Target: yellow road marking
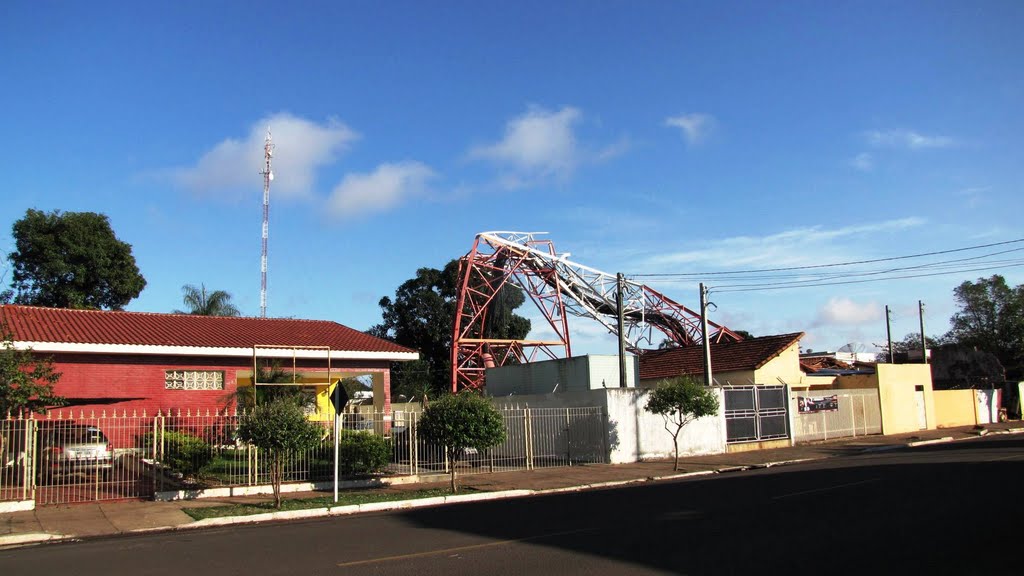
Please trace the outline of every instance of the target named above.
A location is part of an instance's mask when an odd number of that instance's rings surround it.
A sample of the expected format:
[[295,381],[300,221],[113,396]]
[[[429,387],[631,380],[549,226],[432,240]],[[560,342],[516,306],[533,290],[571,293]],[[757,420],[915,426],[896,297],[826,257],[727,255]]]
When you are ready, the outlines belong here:
[[434,550],[416,553],[389,556],[357,561],[338,563],[337,567],[349,567],[417,558],[456,553],[529,541],[594,531],[600,528],[584,528],[574,530],[531,536],[516,539],[512,539]]

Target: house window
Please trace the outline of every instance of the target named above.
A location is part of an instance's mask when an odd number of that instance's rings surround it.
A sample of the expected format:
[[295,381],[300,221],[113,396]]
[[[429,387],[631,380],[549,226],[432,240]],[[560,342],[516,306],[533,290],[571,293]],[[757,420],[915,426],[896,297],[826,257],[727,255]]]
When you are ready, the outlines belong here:
[[182,370],[169,370],[165,372],[165,389],[193,390],[223,390],[224,386],[224,371]]

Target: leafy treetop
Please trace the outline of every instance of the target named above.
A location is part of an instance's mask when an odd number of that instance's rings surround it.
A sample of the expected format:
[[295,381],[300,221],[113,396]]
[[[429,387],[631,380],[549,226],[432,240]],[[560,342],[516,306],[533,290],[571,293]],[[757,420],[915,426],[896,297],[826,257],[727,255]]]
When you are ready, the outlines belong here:
[[24,217],[13,224],[12,231],[16,248],[8,256],[13,269],[12,282],[15,303],[60,308],[112,309],[119,310],[140,294],[146,283],[137,266],[130,245],[117,239],[106,215],[89,212],[45,212],[29,209]]

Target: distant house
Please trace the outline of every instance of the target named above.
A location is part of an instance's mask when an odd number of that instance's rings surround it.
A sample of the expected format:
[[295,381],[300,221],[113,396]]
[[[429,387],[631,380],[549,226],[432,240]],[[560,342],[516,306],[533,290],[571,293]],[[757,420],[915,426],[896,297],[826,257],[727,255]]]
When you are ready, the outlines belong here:
[[[832,377],[819,380],[805,374],[800,367],[799,344],[804,332],[750,338],[737,342],[711,343],[711,358],[712,376],[717,383],[724,385],[778,384],[783,383],[793,386],[825,385],[831,383]],[[639,375],[641,387],[654,387],[663,379],[686,375],[703,378],[703,349],[700,345],[649,351],[640,356]]]
[[9,305],[0,306],[0,321],[13,336],[14,346],[52,359],[61,377],[54,391],[67,399],[74,413],[135,413],[175,410],[202,412],[234,408],[237,389],[254,384],[254,369],[274,365],[294,375],[291,383],[275,384],[302,386],[316,392],[316,404],[309,409],[324,417],[331,415],[330,395],[339,380],[363,376],[372,379],[373,403],[378,411],[390,411],[390,362],[418,359],[417,352],[330,321],[262,318],[196,316],[191,315],[62,309]]

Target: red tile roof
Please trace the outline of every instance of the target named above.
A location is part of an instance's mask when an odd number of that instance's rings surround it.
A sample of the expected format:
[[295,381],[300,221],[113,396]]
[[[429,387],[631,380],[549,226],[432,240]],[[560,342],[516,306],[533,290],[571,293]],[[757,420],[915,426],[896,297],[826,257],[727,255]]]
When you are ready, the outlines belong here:
[[[750,338],[737,342],[724,342],[711,345],[712,373],[759,369],[803,337],[804,332],[788,334]],[[700,345],[649,351],[639,357],[640,380],[667,378],[683,375],[703,375],[703,350]]]
[[269,345],[282,347],[329,346],[332,351],[398,353],[410,353],[414,351],[334,322],[326,321],[268,318],[198,316],[193,315],[64,309],[10,305],[1,305],[0,320],[14,336],[14,341],[40,343],[212,348],[251,348],[255,345]]

